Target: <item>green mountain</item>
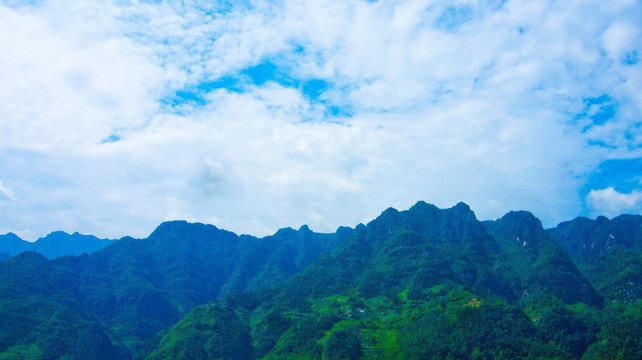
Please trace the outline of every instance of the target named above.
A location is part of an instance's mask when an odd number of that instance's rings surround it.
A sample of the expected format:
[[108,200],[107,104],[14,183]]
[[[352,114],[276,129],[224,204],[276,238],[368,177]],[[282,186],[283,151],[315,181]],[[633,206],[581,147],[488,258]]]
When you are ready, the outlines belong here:
[[0,264],[0,353],[0,359],[55,359],[67,357],[78,359],[121,359],[124,355],[112,342],[105,326],[99,323],[84,304],[66,268],[59,267],[41,255],[34,252],[23,252]]
[[[600,299],[560,246],[551,239],[536,218],[525,212],[509,213],[498,221],[482,224],[465,204],[442,210],[420,201],[408,211],[387,210],[366,226],[359,226],[336,251],[321,256],[307,268],[287,282],[274,301],[268,301],[255,314],[263,312],[274,318],[297,319],[288,326],[274,326],[276,333],[267,344],[270,322],[258,316],[256,338],[257,355],[270,359],[306,358],[315,359],[338,358],[387,358],[410,359],[439,358],[555,358],[579,358],[595,340],[598,329],[591,312],[599,312]],[[331,356],[336,339],[349,348],[338,357]]]
[[309,297],[324,297],[354,289],[363,297],[385,296],[390,297],[407,289],[411,298],[422,298],[426,289],[436,285],[463,286],[470,287],[479,293],[502,297],[509,302],[543,294],[553,294],[568,305],[580,301],[590,305],[599,305],[600,300],[588,282],[582,276],[563,250],[547,234],[539,221],[528,212],[510,213],[495,222],[480,223],[467,205],[461,203],[450,209],[441,210],[421,201],[407,211],[399,212],[391,208],[366,226],[358,227],[338,250],[321,258],[286,284],[283,296],[292,302]]
[[642,298],[642,216],[622,215],[610,220],[603,216],[593,220],[580,217],[568,222],[562,223],[547,232],[566,250],[581,272],[607,301],[622,301],[632,303]]
[[[284,229],[271,236],[260,239],[249,236],[240,236],[213,226],[176,221],[161,224],[147,239],[124,238],[90,255],[67,256],[48,261],[43,256],[33,252],[25,252],[7,261],[0,270],[4,277],[0,279],[5,288],[13,288],[21,294],[22,302],[9,291],[0,293],[0,301],[21,307],[12,314],[37,324],[63,310],[81,314],[80,329],[91,320],[103,327],[112,344],[128,358],[153,347],[160,339],[157,335],[181,319],[184,314],[196,306],[231,292],[269,290],[305,267],[323,251],[330,251],[353,230],[341,227],[335,234],[316,234],[303,226],[299,231]],[[38,343],[30,343],[27,330],[12,327],[0,326],[0,351],[12,351],[11,345],[23,344],[44,351]],[[33,269],[48,266],[47,277],[33,276]],[[27,287],[14,283],[15,278],[33,281],[33,286]],[[40,306],[40,298],[47,300],[47,306]],[[67,291],[52,295],[45,291]]]
[[[640,254],[640,224],[637,217],[623,216],[610,221],[578,219],[547,231],[532,214],[522,211],[509,213],[495,221],[479,222],[470,208],[462,203],[446,210],[421,202],[404,212],[389,208],[370,223],[328,234],[313,233],[306,225],[297,230],[288,228],[263,238],[235,234],[212,226],[181,221],[163,223],[146,239],[123,238],[89,255],[66,256],[50,260],[34,252],[25,252],[0,263],[0,359],[360,359],[642,359],[642,304],[638,291],[630,289],[642,272],[635,261]],[[595,241],[595,251],[588,254],[579,250]]]
[[510,212],[500,219],[493,222],[489,221],[484,223],[486,228],[500,246],[503,257],[494,265],[497,271],[504,274],[510,289],[516,298],[526,301],[533,297],[553,295],[567,304],[582,303],[594,306],[600,305],[601,300],[591,285],[582,275],[562,247],[551,238],[543,228],[540,221],[529,212]]
[[196,307],[182,319],[164,336],[157,349],[153,351],[147,359],[153,360],[185,358],[194,359],[224,359],[247,360],[256,358],[252,344],[251,329],[243,314],[222,304],[208,304],[210,305]]

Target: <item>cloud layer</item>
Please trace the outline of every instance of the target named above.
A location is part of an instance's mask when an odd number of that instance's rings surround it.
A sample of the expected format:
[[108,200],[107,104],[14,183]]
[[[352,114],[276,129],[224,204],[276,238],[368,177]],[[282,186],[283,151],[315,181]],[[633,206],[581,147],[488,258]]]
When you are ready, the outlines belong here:
[[26,237],[41,236],[52,230],[79,231],[105,237],[146,236],[160,221],[178,218],[206,222],[241,233],[267,235],[280,227],[307,224],[321,232],[370,220],[388,206],[407,208],[419,199],[446,207],[465,200],[481,218],[495,218],[512,209],[530,209],[548,225],[595,212],[640,211],[639,207],[608,207],[604,200],[623,190],[635,194],[630,182],[641,177],[641,170],[631,169],[614,177],[599,169],[602,162],[642,158],[641,5],[637,1],[582,2],[524,1],[297,1],[218,3],[196,1],[180,2],[60,1],[0,2],[0,125],[0,232],[13,231]]
[[615,216],[625,212],[641,213],[642,209],[642,191],[634,191],[628,194],[618,192],[612,187],[607,187],[609,188],[598,190],[591,190],[587,196],[587,201],[592,209],[596,212],[609,216]]

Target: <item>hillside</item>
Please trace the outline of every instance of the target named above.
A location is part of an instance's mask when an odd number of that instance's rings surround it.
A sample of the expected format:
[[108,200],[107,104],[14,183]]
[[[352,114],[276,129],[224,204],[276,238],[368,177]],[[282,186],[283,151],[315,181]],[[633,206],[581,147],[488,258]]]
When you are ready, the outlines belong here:
[[[11,291],[0,292],[0,301],[9,305],[0,307],[0,317],[26,319],[25,324],[18,328],[7,323],[0,328],[0,351],[17,351],[11,345],[23,344],[47,353],[50,347],[75,347],[70,343],[56,344],[33,342],[27,337],[40,323],[62,311],[84,314],[72,328],[81,331],[91,321],[100,325],[107,334],[111,344],[129,358],[155,344],[157,334],[178,321],[187,312],[196,306],[231,292],[254,291],[271,289],[305,267],[322,252],[331,251],[353,230],[341,227],[335,234],[317,234],[304,227],[299,230],[284,229],[271,236],[260,239],[249,236],[242,236],[207,225],[176,221],[161,224],[147,239],[124,238],[90,255],[68,256],[48,261],[43,256],[33,252],[26,252],[12,258],[0,265],[1,286],[19,291],[20,297],[13,295]],[[34,276],[34,270],[47,266],[46,277]],[[14,283],[16,279],[30,279],[30,287]],[[69,290],[51,296],[49,291]],[[16,312],[13,305],[21,307]],[[64,336],[59,342],[66,341]]]
[[599,293],[608,301],[622,301],[632,303],[642,298],[642,216],[622,215],[610,220],[602,216],[594,220],[583,218],[577,218],[571,221],[562,223],[547,232],[564,248],[582,273],[592,284]]
[[[266,313],[258,322],[257,355],[270,359],[307,358],[315,359],[342,358],[328,355],[334,351],[329,345],[337,341],[350,348],[348,358],[390,358],[409,359],[438,358],[474,358],[476,353],[491,358],[504,356],[510,358],[546,357],[579,358],[596,338],[598,329],[591,312],[599,312],[601,301],[589,283],[578,271],[561,247],[552,240],[535,217],[525,212],[509,213],[498,221],[482,224],[465,204],[442,210],[420,201],[408,211],[387,210],[366,226],[359,226],[335,252],[322,256],[286,283],[274,302],[267,302],[257,313]],[[261,325],[274,311],[283,319],[300,319],[280,328],[270,344],[264,344],[267,330]]]
[[[625,216],[614,219],[577,219],[546,231],[539,220],[526,211],[510,212],[498,220],[481,222],[465,203],[444,210],[421,201],[405,212],[389,208],[373,221],[329,234],[314,233],[306,225],[297,230],[287,228],[263,238],[235,234],[213,226],[178,221],[163,223],[146,239],[123,238],[94,253],[48,260],[35,252],[25,252],[0,264],[0,358],[49,359],[66,358],[145,359],[365,359],[520,358],[596,359],[605,358],[633,359],[642,357],[642,303],[636,289],[628,291],[642,273],[636,262],[641,253],[638,217]],[[596,252],[578,250],[595,241]],[[623,254],[632,259],[618,262]]]

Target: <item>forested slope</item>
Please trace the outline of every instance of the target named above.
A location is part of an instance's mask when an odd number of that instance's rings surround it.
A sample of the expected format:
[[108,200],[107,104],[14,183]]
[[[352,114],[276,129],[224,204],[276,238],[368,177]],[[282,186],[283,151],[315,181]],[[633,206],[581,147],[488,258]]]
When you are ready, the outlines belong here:
[[562,223],[547,232],[566,250],[584,276],[590,281],[598,292],[608,301],[615,301],[634,302],[642,297],[642,216],[622,215],[610,220],[602,216],[594,220],[583,218],[577,218],[571,221]]
[[179,221],[163,223],[146,239],[124,238],[90,255],[68,256],[50,260],[34,252],[25,252],[0,263],[0,359],[133,359],[497,359],[633,359],[642,358],[642,304],[640,300],[640,217],[622,216],[612,220],[579,218],[546,231],[532,214],[522,211],[510,212],[498,220],[479,222],[470,208],[462,203],[446,210],[421,202],[404,212],[390,208],[368,224],[339,230],[332,234],[318,234],[303,226],[299,230],[285,229],[263,238],[235,234],[212,226]]
[[[147,239],[124,238],[90,255],[60,257],[50,261],[35,252],[24,252],[0,264],[0,301],[3,305],[0,309],[0,353],[7,351],[15,355],[26,348],[35,353],[41,352],[46,355],[50,348],[60,348],[59,352],[78,358],[93,358],[86,353],[77,354],[64,349],[79,348],[74,342],[83,340],[74,335],[77,331],[92,332],[91,338],[109,338],[108,344],[120,352],[115,358],[139,357],[160,340],[160,333],[180,320],[183,315],[196,306],[230,293],[271,289],[306,266],[323,251],[331,251],[352,229],[342,228],[335,234],[317,234],[304,227],[299,230],[284,229],[271,236],[259,239],[251,236],[242,236],[207,225],[175,221],[161,224]],[[32,331],[60,313],[74,313],[69,325],[60,324],[60,328],[71,331],[69,336],[46,337],[34,336]],[[15,345],[23,346],[16,350]]]

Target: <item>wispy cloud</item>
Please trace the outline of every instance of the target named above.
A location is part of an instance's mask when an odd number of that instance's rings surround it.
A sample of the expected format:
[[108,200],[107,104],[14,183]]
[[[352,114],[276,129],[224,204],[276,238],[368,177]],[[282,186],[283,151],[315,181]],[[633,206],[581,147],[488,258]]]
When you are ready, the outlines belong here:
[[5,187],[2,182],[1,180],[0,182],[0,201],[5,200],[12,201],[10,202],[16,201],[16,197],[14,191],[9,188]]
[[331,1],[167,2],[57,1],[0,3],[0,145],[0,175],[21,197],[0,228],[28,228],[38,234],[59,229],[110,237],[126,235],[145,236],[161,220],[174,218],[211,222],[234,231],[259,234],[306,223],[322,231],[366,221],[388,206],[407,207],[420,198],[444,207],[466,200],[482,219],[496,217],[511,209],[532,209],[548,226],[598,207],[591,189],[619,188],[641,174],[629,171],[626,179],[599,171],[601,162],[642,157],[642,116],[641,5],[637,1],[583,2],[523,1]]

